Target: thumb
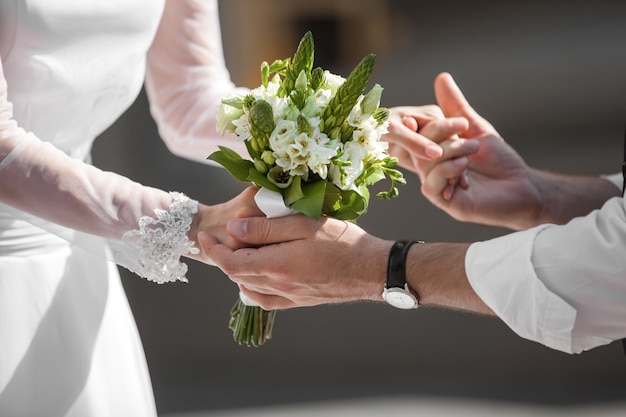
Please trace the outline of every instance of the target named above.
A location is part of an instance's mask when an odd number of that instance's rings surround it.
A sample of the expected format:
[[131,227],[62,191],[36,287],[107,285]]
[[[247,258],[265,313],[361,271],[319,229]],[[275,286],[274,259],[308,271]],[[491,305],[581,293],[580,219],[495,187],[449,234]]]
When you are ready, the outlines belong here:
[[231,236],[243,242],[258,245],[269,244],[303,239],[309,236],[315,232],[319,226],[318,222],[303,215],[291,215],[289,216],[275,218],[257,217],[234,219],[230,221],[227,226],[228,231]]
[[475,111],[471,107],[461,91],[450,74],[445,72],[438,75],[435,80],[434,88],[437,102],[447,117],[452,117],[459,116],[467,118],[470,115],[475,115]]
[[487,130],[494,130],[492,126],[473,109],[450,74],[445,72],[440,74],[436,77],[434,86],[437,102],[446,116],[447,117],[463,117],[467,119],[469,123],[468,135],[473,136]]

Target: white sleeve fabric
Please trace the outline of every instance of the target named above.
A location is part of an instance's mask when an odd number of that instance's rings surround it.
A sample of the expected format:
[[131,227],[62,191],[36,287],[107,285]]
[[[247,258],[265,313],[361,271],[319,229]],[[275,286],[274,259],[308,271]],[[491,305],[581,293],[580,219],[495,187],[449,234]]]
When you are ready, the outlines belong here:
[[518,335],[567,353],[578,353],[626,337],[626,235],[626,211],[623,198],[612,198],[601,209],[562,225],[546,225],[471,245],[466,256],[466,269],[471,285],[484,302]]
[[148,59],[145,85],[150,104],[151,114],[156,121],[162,138],[171,152],[179,156],[199,162],[214,164],[206,159],[220,145],[229,147],[246,158],[248,154],[244,143],[231,134],[221,137],[217,131],[217,116],[221,99],[229,95],[246,94],[247,89],[234,87],[224,61],[217,0],[200,1],[196,0],[168,0],[154,41],[148,53]]
[[[187,237],[188,228],[197,209],[197,203],[182,196],[143,186],[117,174],[102,171],[79,160],[70,157],[50,144],[42,141],[19,127],[12,114],[12,106],[7,97],[7,85],[0,61],[0,202],[5,212],[11,210],[19,217],[69,240],[89,242],[90,237],[105,238],[118,247],[112,252],[120,254],[120,264],[151,280],[162,282],[184,279],[185,267],[177,264],[179,256],[195,251]],[[172,241],[164,241],[164,232],[168,231],[167,237],[172,238],[171,230],[178,230],[178,253],[170,252],[165,258],[162,251],[156,256],[148,253],[145,248],[171,245]],[[140,239],[138,235],[149,236],[149,239]]]

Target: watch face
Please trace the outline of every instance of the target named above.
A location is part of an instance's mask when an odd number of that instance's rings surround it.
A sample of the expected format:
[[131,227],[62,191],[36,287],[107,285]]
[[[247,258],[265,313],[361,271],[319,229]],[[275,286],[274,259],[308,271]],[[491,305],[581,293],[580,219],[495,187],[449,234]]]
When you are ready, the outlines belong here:
[[384,290],[383,296],[386,302],[392,306],[397,308],[404,309],[411,309],[416,308],[418,304],[416,298],[405,290],[401,288],[392,288]]

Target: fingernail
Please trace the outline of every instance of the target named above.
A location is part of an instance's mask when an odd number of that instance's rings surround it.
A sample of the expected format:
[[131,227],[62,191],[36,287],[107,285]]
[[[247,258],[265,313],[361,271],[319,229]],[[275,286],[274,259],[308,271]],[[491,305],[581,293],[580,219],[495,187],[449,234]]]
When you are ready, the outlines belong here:
[[433,159],[437,159],[441,157],[443,152],[441,147],[437,144],[431,143],[426,146],[425,151],[426,155],[431,158]]
[[247,221],[244,219],[236,219],[229,221],[227,227],[230,234],[236,237],[242,238],[246,236],[247,232]]
[[442,198],[443,196],[444,200],[449,201],[451,200],[455,190],[455,186],[453,185],[449,185],[443,190],[442,194]]

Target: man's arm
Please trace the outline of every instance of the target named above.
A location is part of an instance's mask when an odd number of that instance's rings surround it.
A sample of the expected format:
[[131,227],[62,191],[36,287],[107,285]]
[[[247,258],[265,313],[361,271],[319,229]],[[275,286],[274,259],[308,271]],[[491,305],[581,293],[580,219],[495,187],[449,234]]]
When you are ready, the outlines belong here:
[[[359,301],[383,301],[382,294],[386,278],[388,255],[393,242],[370,235],[352,223],[326,218],[318,222],[301,215],[273,219],[251,218],[231,221],[227,227],[236,239],[252,244],[273,244],[256,248],[249,248],[233,251],[225,246],[205,244],[206,240],[200,235],[200,242],[208,254],[240,287],[246,296],[265,309],[277,309],[333,303],[343,303]],[[428,243],[423,245],[413,245],[409,252],[406,268],[408,285],[418,296],[421,305],[451,308],[487,314],[493,314],[472,289],[465,273],[464,261],[468,243]]]

